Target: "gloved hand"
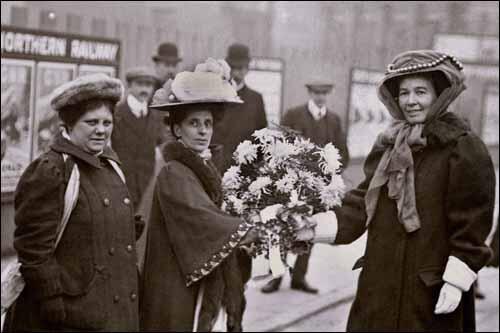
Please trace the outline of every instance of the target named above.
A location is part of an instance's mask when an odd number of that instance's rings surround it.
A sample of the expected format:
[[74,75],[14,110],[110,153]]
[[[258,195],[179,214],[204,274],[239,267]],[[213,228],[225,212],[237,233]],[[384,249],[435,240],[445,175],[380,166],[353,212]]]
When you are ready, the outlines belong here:
[[252,228],[248,230],[248,231],[239,243],[240,247],[244,247],[249,246],[253,243],[258,241],[259,239],[258,231],[253,228]]
[[40,303],[41,318],[45,321],[54,324],[59,324],[65,320],[66,316],[64,304],[62,296],[58,296],[40,300],[42,301]]
[[460,302],[462,295],[462,290],[449,283],[445,282],[441,289],[440,293],[435,309],[434,314],[447,314],[453,312],[458,306]]

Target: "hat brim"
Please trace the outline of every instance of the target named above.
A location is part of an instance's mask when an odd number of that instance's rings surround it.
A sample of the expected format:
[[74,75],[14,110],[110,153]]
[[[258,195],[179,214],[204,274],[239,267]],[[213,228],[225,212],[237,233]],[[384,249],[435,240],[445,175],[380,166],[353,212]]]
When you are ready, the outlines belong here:
[[154,55],[152,58],[154,62],[162,61],[165,62],[174,63],[176,64],[182,61],[182,58],[176,57],[169,57],[157,55]]
[[130,81],[139,80],[139,79],[153,82],[155,84],[161,81],[160,80],[160,79],[156,77],[148,75],[128,75],[130,76],[126,76],[126,81]]
[[230,67],[247,67],[249,64],[251,60],[250,58],[237,58],[239,59],[231,58],[225,58],[226,62],[228,63]]
[[201,99],[199,100],[195,100],[178,102],[159,104],[153,104],[149,106],[151,108],[162,111],[172,111],[177,106],[196,104],[208,104],[212,103],[231,104],[241,104],[245,103],[241,100],[233,100],[211,99]]
[[309,90],[313,91],[318,92],[330,92],[334,87],[334,85],[332,84],[307,84],[305,85]]

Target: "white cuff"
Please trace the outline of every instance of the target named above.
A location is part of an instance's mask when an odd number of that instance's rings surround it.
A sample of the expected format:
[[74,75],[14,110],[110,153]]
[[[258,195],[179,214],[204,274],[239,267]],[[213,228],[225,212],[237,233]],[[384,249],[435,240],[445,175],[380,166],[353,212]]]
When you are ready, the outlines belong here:
[[476,279],[478,275],[472,270],[462,261],[456,257],[452,256],[449,256],[445,271],[443,275],[443,280],[455,286],[465,292],[467,292]]
[[312,217],[317,224],[315,228],[315,235],[312,242],[319,243],[327,243],[331,244],[334,243],[337,234],[338,228],[338,223],[336,215],[333,211],[329,211],[321,213],[316,214]]

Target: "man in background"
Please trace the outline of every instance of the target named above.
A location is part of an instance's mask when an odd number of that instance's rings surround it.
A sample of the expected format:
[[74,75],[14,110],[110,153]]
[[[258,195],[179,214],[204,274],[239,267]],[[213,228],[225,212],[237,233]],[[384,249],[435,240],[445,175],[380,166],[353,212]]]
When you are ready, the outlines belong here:
[[[344,170],[346,168],[349,160],[349,156],[346,143],[345,133],[342,129],[340,117],[326,107],[327,99],[333,88],[333,83],[327,79],[323,78],[317,78],[310,81],[305,85],[308,91],[309,99],[307,103],[291,109],[286,112],[282,120],[281,124],[298,131],[305,137],[310,139],[314,143],[320,146],[323,146],[330,142],[338,148],[341,156],[341,162]],[[318,290],[307,283],[305,277],[311,252],[297,256],[292,275],[291,288],[305,292],[315,294]],[[279,289],[281,282],[281,278],[271,280],[262,288],[262,292],[267,293],[272,293]]]

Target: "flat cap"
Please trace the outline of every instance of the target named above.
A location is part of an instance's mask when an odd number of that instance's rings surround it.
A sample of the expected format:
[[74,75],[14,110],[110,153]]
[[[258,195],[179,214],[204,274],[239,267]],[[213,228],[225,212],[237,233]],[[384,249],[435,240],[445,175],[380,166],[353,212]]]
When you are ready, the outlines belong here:
[[333,82],[327,78],[322,76],[316,76],[309,79],[305,85],[308,89],[315,90],[331,91],[334,86]]
[[127,81],[131,81],[139,78],[146,79],[150,80],[155,83],[160,81],[160,79],[152,68],[151,68],[143,66],[139,67],[134,67],[129,69],[126,73],[126,79]]
[[65,83],[54,90],[51,101],[51,107],[58,112],[65,107],[75,105],[88,100],[95,99],[104,99],[112,101],[116,103],[122,98],[124,91],[124,87],[119,79],[109,77],[108,75],[102,73],[98,73],[79,77],[72,81]]

